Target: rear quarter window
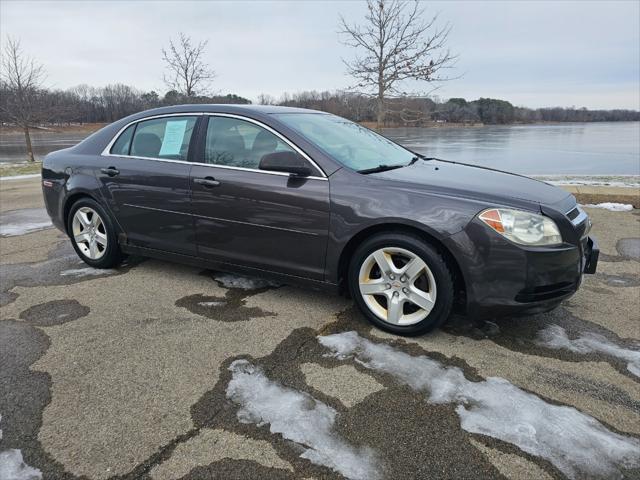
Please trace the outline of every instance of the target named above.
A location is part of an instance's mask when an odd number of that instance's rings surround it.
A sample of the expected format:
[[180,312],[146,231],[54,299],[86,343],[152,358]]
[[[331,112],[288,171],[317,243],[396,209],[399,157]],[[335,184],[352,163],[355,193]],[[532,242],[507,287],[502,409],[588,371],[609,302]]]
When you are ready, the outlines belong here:
[[124,130],[120,135],[110,150],[110,154],[121,155],[129,155],[130,146],[133,133],[135,129],[135,123]]

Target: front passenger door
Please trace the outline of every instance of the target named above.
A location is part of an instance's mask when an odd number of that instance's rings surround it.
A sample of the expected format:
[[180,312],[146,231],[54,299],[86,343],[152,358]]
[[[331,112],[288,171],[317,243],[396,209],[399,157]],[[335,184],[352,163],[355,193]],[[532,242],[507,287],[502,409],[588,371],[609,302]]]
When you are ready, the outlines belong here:
[[314,176],[302,178],[280,173],[258,170],[260,159],[268,153],[294,149],[284,138],[254,121],[230,116],[210,116],[208,120],[203,156],[193,167],[191,173],[192,203],[199,255],[214,260],[319,280],[323,280],[329,221],[329,183],[322,172],[310,164],[314,172]]

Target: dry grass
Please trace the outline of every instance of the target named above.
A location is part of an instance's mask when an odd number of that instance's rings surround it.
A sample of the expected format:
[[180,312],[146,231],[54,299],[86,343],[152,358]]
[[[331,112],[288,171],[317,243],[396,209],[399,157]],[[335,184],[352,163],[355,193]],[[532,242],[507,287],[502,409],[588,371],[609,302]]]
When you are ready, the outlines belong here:
[[10,163],[0,163],[0,177],[40,173],[42,166],[41,162],[35,161],[37,162]]

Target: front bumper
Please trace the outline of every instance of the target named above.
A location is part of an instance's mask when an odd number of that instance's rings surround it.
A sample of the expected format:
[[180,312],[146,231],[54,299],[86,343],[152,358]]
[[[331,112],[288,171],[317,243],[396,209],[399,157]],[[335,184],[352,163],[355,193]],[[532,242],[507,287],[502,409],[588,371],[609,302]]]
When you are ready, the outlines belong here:
[[466,229],[446,239],[446,245],[457,259],[465,281],[467,313],[480,318],[539,313],[553,309],[576,292],[581,284],[583,274],[595,273],[599,254],[597,242],[593,238],[586,236],[575,244],[568,243],[555,247],[525,247],[517,245],[499,236],[478,221],[472,221]]
[[591,237],[586,237],[586,243],[584,246],[584,263],[583,272],[586,274],[593,274],[596,272],[599,256],[599,247],[597,242],[595,238]]

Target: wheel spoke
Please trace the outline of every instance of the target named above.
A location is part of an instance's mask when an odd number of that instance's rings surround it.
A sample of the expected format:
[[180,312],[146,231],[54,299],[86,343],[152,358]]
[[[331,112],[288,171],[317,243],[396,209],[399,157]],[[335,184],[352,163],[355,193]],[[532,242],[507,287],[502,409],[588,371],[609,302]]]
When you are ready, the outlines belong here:
[[107,238],[106,234],[102,233],[103,232],[96,231],[96,235],[95,240],[96,238],[97,243],[104,247],[106,247],[107,242]]
[[403,315],[403,310],[404,300],[401,300],[399,297],[395,296],[388,301],[387,316],[387,322],[395,324],[399,324],[401,319]]
[[429,312],[431,311],[434,305],[431,295],[427,292],[423,292],[412,288],[407,295],[408,300],[412,303],[426,311]]
[[417,278],[421,275],[427,265],[419,258],[414,258],[403,268],[403,273],[409,280],[412,285]]
[[97,243],[95,239],[93,239],[89,241],[89,247],[90,251],[89,254],[90,258],[95,259],[97,255],[98,252]]
[[394,272],[395,269],[392,262],[390,255],[382,250],[379,250],[374,253],[374,257],[377,264],[381,271],[384,275],[388,275]]
[[80,210],[75,214],[84,228],[91,226],[91,220],[89,220],[87,213]]
[[82,232],[74,236],[74,241],[75,239],[76,243],[88,242],[89,241],[89,237],[88,236],[85,232]]
[[381,279],[376,279],[376,280],[360,282],[360,290],[363,295],[380,294],[387,290],[387,286],[386,282]]

